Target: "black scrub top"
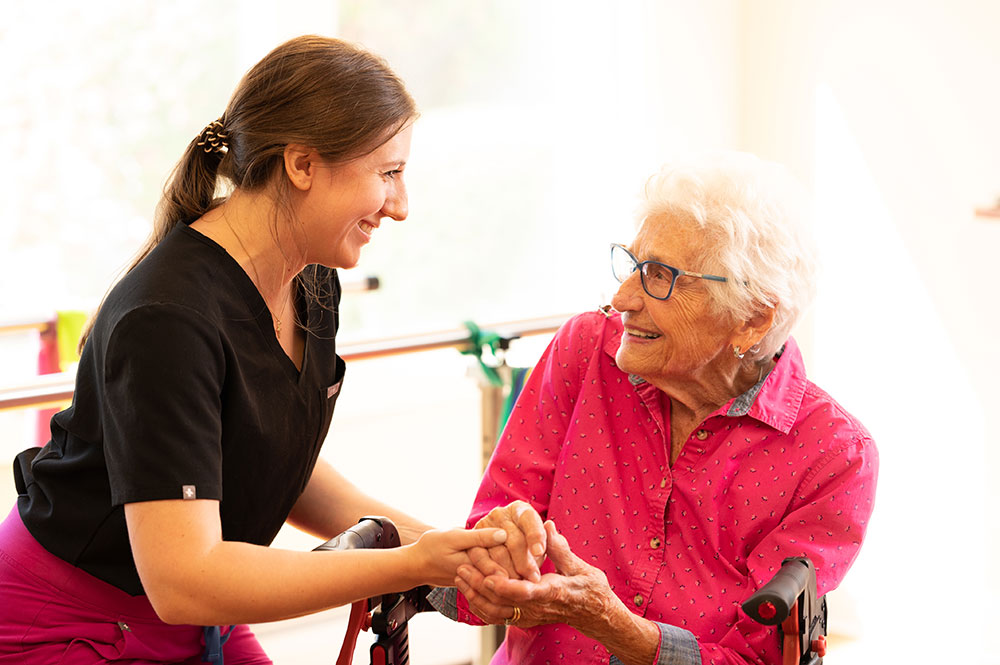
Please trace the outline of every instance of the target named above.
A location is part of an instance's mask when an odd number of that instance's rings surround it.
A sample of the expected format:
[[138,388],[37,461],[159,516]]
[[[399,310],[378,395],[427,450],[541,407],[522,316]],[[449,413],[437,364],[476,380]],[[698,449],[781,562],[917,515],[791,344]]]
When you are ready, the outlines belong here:
[[340,285],[335,271],[316,265],[304,269],[313,297],[298,293],[299,315],[307,332],[301,372],[287,356],[275,337],[271,315],[249,276],[221,246],[182,223],[108,293],[81,357],[72,406],[51,418],[51,439],[45,447],[26,450],[14,461],[19,513],[29,531],[51,553],[134,596],[144,593],[130,550],[123,508],[124,503],[168,499],[219,499],[223,539],[265,545],[273,540],[308,481],[329,427],[345,368],[335,349]]

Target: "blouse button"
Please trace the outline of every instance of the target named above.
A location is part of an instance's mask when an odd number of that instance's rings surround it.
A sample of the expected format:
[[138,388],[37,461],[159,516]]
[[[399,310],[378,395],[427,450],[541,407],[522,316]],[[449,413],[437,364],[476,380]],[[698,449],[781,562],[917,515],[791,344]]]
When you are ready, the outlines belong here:
[[661,479],[660,486],[661,488],[665,488],[667,484],[667,480],[668,479],[665,478]]
[[643,604],[644,600],[641,594],[637,594],[634,598],[634,602],[637,607],[641,607]]
[[697,439],[703,441],[707,439],[709,435],[708,431],[704,429],[698,429],[695,435]]
[[653,549],[657,549],[660,547],[661,543],[660,539],[657,537],[655,537],[651,539],[650,544]]

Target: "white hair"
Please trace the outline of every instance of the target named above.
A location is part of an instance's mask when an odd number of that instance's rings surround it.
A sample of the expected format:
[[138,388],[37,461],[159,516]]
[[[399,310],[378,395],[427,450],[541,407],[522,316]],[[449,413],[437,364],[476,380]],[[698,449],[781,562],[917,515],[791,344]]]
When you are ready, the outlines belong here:
[[698,253],[701,265],[677,267],[727,277],[728,282],[713,284],[709,291],[717,311],[728,314],[738,321],[748,321],[765,306],[776,309],[772,327],[752,353],[755,359],[770,358],[784,343],[793,327],[813,299],[817,267],[816,252],[811,238],[804,192],[786,168],[745,153],[724,153],[693,161],[665,165],[646,182],[639,211],[639,223],[692,224],[703,232],[703,241]]

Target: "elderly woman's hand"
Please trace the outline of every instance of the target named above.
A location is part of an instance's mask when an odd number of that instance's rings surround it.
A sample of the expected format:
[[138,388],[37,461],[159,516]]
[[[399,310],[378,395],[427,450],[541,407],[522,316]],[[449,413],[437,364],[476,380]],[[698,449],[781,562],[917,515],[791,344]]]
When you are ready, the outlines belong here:
[[548,545],[547,553],[558,573],[547,573],[536,582],[514,579],[501,574],[483,575],[476,567],[463,565],[458,568],[457,587],[468,600],[470,608],[477,616],[490,623],[503,623],[510,619],[516,605],[520,610],[520,618],[515,621],[520,628],[552,623],[587,624],[593,619],[608,616],[608,605],[614,597],[604,573],[573,554],[565,537],[558,533],[553,522],[549,521],[544,524]]
[[488,548],[488,560],[482,551],[470,552],[471,557],[483,577],[496,574],[496,565],[501,566],[509,578],[536,581],[540,579],[539,567],[545,556],[547,536],[540,516],[531,505],[523,501],[515,501],[510,504],[495,508],[476,523],[475,528],[501,528],[508,534],[504,544]]
[[488,623],[515,625],[522,628],[554,623],[565,623],[601,643],[627,665],[652,662],[659,647],[660,631],[653,623],[630,612],[610,587],[605,574],[573,554],[565,537],[558,533],[553,522],[547,521],[544,525],[547,543],[547,556],[558,572],[542,575],[538,582],[512,579],[504,574],[483,575],[476,567],[465,565],[459,567],[455,585],[465,595],[471,611]]

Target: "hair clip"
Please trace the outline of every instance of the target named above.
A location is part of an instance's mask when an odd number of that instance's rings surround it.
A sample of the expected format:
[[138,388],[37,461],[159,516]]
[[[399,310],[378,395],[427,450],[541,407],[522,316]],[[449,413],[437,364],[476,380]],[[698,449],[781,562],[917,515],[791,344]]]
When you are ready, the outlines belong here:
[[201,140],[196,143],[197,146],[202,147],[206,153],[217,152],[226,152],[228,149],[227,134],[223,133],[224,126],[220,118],[207,125],[199,136]]

